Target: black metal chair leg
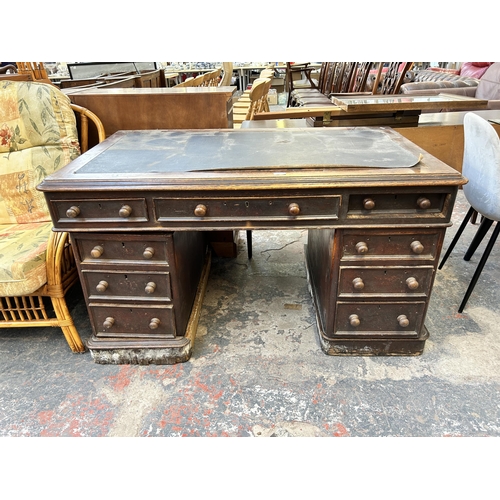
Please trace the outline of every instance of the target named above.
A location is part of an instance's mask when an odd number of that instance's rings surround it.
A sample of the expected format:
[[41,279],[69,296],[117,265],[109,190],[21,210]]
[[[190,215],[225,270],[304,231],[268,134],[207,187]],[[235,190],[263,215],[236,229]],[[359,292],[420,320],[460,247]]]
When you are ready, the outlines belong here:
[[246,230],[247,240],[247,249],[248,259],[250,260],[252,257],[252,231],[250,230]]
[[467,251],[464,256],[463,260],[469,261],[484,238],[484,237],[493,223],[493,220],[483,217],[479,227]]
[[475,211],[472,207],[470,207],[458,230],[448,248],[437,269],[441,269],[448,258],[459,239],[465,228],[469,220]]
[[483,255],[475,272],[460,306],[457,312],[461,313],[463,310],[477,282],[491,251],[500,231],[500,225],[497,221],[497,223]]

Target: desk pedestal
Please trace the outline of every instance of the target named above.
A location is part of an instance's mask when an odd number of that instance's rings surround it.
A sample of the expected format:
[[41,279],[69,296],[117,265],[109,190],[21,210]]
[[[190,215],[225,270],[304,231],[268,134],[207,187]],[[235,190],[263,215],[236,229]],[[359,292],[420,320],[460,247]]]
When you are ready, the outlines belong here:
[[72,235],[72,242],[94,334],[87,343],[95,362],[103,364],[173,364],[189,360],[191,354],[210,267],[210,254],[207,248],[206,238],[203,232],[169,232],[152,234],[96,233]]

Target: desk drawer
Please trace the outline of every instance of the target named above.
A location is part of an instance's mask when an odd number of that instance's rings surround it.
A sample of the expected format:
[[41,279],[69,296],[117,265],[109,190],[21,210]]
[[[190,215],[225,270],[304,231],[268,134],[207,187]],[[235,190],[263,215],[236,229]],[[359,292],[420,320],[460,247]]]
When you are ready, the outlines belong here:
[[388,297],[396,295],[418,297],[428,297],[430,292],[434,268],[433,266],[420,266],[404,267],[400,266],[374,267],[344,267],[340,267],[340,272],[338,288],[338,296],[341,298],[351,298],[371,296]]
[[97,270],[95,271],[86,269],[82,271],[82,275],[87,294],[90,300],[103,299],[107,299],[108,301],[112,298],[116,300],[133,298],[137,300],[158,301],[171,301],[171,281],[169,272],[150,272],[126,271],[105,271]]
[[336,309],[334,331],[334,336],[392,336],[398,337],[402,336],[415,337],[421,332],[426,305],[426,301],[416,302],[365,302],[361,303],[351,302],[338,302]]
[[144,263],[157,263],[168,264],[169,259],[166,241],[172,237],[165,235],[165,241],[152,239],[150,235],[139,237],[131,235],[115,235],[101,234],[83,235],[73,236],[74,246],[78,254],[80,262],[84,264],[91,263],[122,264],[123,262]]
[[368,260],[372,258],[407,259],[430,260],[434,260],[438,253],[440,238],[442,235],[442,230],[431,231],[411,231],[377,230],[376,232],[369,230],[352,232],[348,230],[343,233],[342,252],[341,259],[344,261],[348,260],[355,261]]
[[397,217],[424,218],[442,216],[446,216],[447,206],[446,201],[450,194],[446,193],[401,193],[397,194],[353,194],[349,196],[348,209],[347,218],[371,218],[375,217],[379,219]]
[[293,196],[262,198],[243,197],[199,198],[182,198],[154,199],[156,217],[158,221],[184,220],[189,221],[217,220],[221,221],[272,220],[288,219],[293,220],[338,220],[341,196],[327,195],[323,196]]
[[148,218],[146,200],[143,198],[124,198],[122,199],[106,199],[84,200],[73,199],[69,200],[59,200],[51,202],[56,221],[59,223],[78,223],[87,224],[93,222],[118,222],[125,225],[130,223],[147,222]]
[[91,303],[89,308],[96,338],[115,338],[132,339],[132,338],[143,339],[174,338],[176,334],[174,310],[173,305],[164,305],[156,307],[146,306],[102,304]]

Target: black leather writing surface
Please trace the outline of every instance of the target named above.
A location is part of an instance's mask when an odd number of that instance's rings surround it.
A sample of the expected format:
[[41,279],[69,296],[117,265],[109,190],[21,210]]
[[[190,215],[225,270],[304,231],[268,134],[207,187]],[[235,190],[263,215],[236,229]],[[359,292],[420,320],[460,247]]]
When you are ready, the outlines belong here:
[[402,147],[386,130],[378,128],[359,127],[355,128],[296,129],[217,131],[136,131],[128,133],[110,147],[79,169],[77,173],[88,174],[101,172],[120,174],[141,173],[188,172],[214,170],[353,167],[388,168],[414,167],[419,161],[418,156]]

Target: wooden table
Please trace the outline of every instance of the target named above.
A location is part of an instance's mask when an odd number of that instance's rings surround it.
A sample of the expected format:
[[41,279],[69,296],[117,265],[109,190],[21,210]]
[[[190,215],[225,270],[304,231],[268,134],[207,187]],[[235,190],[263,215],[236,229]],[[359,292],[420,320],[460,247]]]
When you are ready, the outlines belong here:
[[333,97],[331,106],[321,106],[289,108],[283,111],[255,113],[254,120],[306,118],[309,125],[317,127],[328,126],[338,127],[369,126],[414,127],[418,125],[422,111],[461,110],[482,110],[487,108],[488,101],[454,94],[442,94],[427,96],[409,96],[397,94],[399,95],[371,95],[359,97]]
[[45,194],[56,231],[69,231],[93,329],[88,345],[97,363],[173,363],[185,361],[190,358],[210,262],[204,232],[231,229],[308,229],[306,260],[311,291],[317,314],[319,339],[326,354],[367,355],[416,355],[422,353],[428,334],[424,323],[443,239],[451,215],[458,187],[465,182],[462,175],[416,146],[390,128],[355,128],[255,129],[191,131],[120,131],[43,181],[39,187]]

